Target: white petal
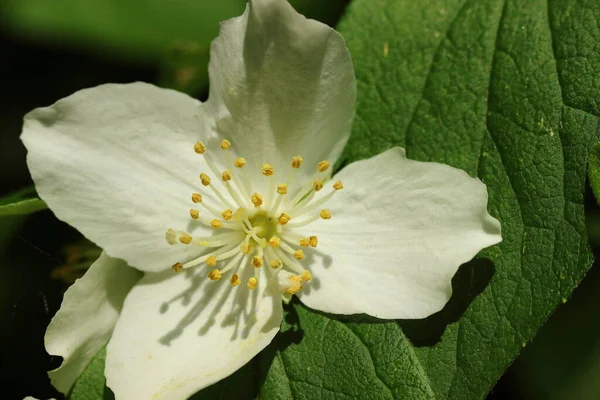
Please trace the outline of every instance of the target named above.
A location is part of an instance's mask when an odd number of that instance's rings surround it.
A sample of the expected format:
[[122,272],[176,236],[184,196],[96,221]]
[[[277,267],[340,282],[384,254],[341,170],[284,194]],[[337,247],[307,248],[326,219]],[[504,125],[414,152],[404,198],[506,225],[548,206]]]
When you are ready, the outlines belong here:
[[183,94],[141,83],[124,85],[104,85],[80,91],[48,107],[34,110],[25,117],[22,139],[28,150],[27,161],[39,195],[46,201],[58,218],[72,225],[114,257],[122,258],[131,265],[144,270],[155,271],[168,268],[176,262],[185,261],[198,253],[196,246],[169,246],[165,240],[165,232],[170,228],[181,230],[188,229],[191,193],[199,189],[198,174],[202,171],[208,172],[203,159],[192,150],[197,139],[209,138],[209,129],[204,126],[211,123],[204,115],[201,103]]
[[61,392],[67,394],[73,384],[91,360],[103,346],[107,343],[119,315],[119,311],[128,292],[139,279],[142,274],[138,271],[126,265],[123,261],[112,258],[102,253],[98,260],[92,265],[82,278],[78,279],[65,293],[61,307],[48,326],[45,337],[45,346],[49,354],[63,357],[63,363],[58,369],[48,372],[52,383]]
[[354,163],[343,169],[335,178],[343,181],[344,187],[327,205],[333,216],[331,220],[321,220],[306,227],[306,234],[318,235],[319,243],[311,269],[314,278],[307,290],[299,294],[301,300],[311,308],[338,314],[366,313],[376,317],[388,319],[409,318],[423,318],[442,309],[451,295],[451,279],[461,264],[470,260],[482,249],[501,241],[500,223],[487,213],[487,193],[485,185],[478,179],[469,177],[465,172],[446,165],[413,161],[406,158],[403,148],[395,148],[370,159]]
[[300,172],[312,176],[318,162],[324,159],[335,162],[348,139],[355,106],[356,86],[351,58],[342,37],[330,27],[302,16],[285,0],[251,0],[243,16],[222,23],[220,35],[212,44],[210,68],[210,95],[207,103],[220,117],[217,124],[220,133],[231,140],[239,153],[249,160],[250,165],[265,162],[273,163],[282,177],[287,176],[292,156],[302,155],[305,166]]
[[267,279],[259,278],[259,287],[251,292],[246,288],[246,279],[254,267],[247,268],[239,286],[232,288],[228,282],[229,274],[223,276],[222,281],[215,282],[207,279],[207,271],[199,268],[185,271],[175,275],[164,273],[147,274],[132,290],[125,302],[123,310],[107,349],[106,368],[107,385],[114,391],[117,399],[159,400],[164,399],[185,399],[197,391],[226,377],[248,362],[270,342],[279,329],[282,316],[281,297],[278,292],[276,279],[267,285]]

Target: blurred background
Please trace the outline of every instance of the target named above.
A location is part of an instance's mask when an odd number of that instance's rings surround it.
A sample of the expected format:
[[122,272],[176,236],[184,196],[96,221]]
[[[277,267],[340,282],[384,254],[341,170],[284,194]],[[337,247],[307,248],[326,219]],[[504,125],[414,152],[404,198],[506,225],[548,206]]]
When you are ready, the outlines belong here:
[[[217,35],[219,21],[239,15],[243,12],[246,0],[0,0],[0,205],[12,198],[26,197],[35,193],[25,162],[25,150],[19,139],[23,116],[34,108],[48,105],[80,89],[108,82],[124,83],[139,80],[182,91],[201,99],[206,97],[209,42]],[[26,395],[61,398],[50,385],[45,371],[60,365],[60,358],[51,357],[44,351],[43,336],[46,326],[59,307],[64,291],[86,269],[99,253],[98,249],[46,210],[27,216],[0,216],[0,353],[1,389],[6,399],[21,399]],[[596,263],[573,296],[558,309],[490,393],[488,399],[600,399],[600,320],[595,316],[600,302],[600,268]],[[349,0],[289,0],[302,14],[335,26]],[[590,192],[587,196],[588,231],[596,259],[600,254],[600,210]]]

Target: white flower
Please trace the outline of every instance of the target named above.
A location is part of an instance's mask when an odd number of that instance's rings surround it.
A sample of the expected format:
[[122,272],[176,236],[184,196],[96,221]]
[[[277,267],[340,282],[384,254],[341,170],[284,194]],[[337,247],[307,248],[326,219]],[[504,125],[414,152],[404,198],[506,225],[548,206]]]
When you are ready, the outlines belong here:
[[[295,294],[309,307],[329,313],[345,314],[366,313],[379,318],[422,318],[442,309],[451,294],[451,279],[460,265],[500,239],[500,224],[486,212],[487,192],[482,182],[446,165],[409,161],[401,148],[393,148],[378,156],[349,165],[330,180],[332,168],[349,137],[356,92],[351,60],[341,35],[324,25],[301,16],[284,0],[252,0],[243,16],[224,22],[211,50],[209,101],[201,103],[181,93],[144,84],[106,85],[81,91],[46,108],[37,109],[26,116],[22,138],[28,150],[28,163],[39,193],[55,213],[106,251],[86,274],[67,291],[62,306],[46,332],[47,351],[65,357],[61,367],[50,373],[55,387],[66,393],[91,358],[107,341],[106,382],[119,399],[182,399],[234,372],[264,348],[278,332],[282,316],[282,299]],[[146,273],[139,281],[138,272],[124,262]]]

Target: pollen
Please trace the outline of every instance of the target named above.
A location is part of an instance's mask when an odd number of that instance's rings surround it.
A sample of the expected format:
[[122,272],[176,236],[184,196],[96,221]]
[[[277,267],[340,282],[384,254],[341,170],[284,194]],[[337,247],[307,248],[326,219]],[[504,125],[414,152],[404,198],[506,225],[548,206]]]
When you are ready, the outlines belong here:
[[318,244],[318,237],[316,236],[310,236],[309,238],[309,242],[310,246],[316,248]]
[[298,276],[289,277],[290,285],[287,289],[286,287],[285,293],[292,295],[296,293],[302,289],[302,277]]
[[312,278],[312,274],[307,270],[305,270],[302,274],[302,278],[305,282],[309,282]]
[[221,228],[222,224],[222,222],[221,221],[217,219],[214,219],[210,221],[210,224],[212,228],[217,229]]
[[301,249],[295,250],[293,254],[296,259],[301,260],[305,258],[304,251]]
[[326,220],[331,219],[332,215],[330,210],[326,209],[322,209],[319,214],[321,218]]
[[202,195],[199,193],[193,193],[191,198],[193,203],[198,203],[202,202]]
[[324,172],[329,168],[330,164],[328,161],[325,160],[318,163],[317,168],[318,172]]
[[341,180],[338,180],[338,181],[334,183],[333,188],[336,190],[340,190],[344,188]]
[[262,257],[258,256],[254,256],[252,260],[252,264],[254,267],[259,268],[263,266],[264,262]]
[[291,164],[293,168],[298,169],[301,167],[303,160],[301,156],[296,156],[292,158],[292,162]]
[[190,209],[189,211],[191,218],[196,220],[199,219],[199,210],[195,209]]
[[241,158],[237,158],[234,162],[234,166],[237,168],[241,168],[245,166],[246,164],[246,160],[244,158],[240,157]]
[[217,269],[213,269],[208,275],[208,277],[210,280],[217,281],[221,279],[221,274],[219,270]]
[[195,143],[194,147],[194,151],[198,154],[204,154],[206,150],[206,148],[204,144],[201,142],[199,141]]
[[277,189],[277,193],[281,195],[283,195],[287,194],[287,184],[278,184]]
[[280,267],[281,265],[281,260],[277,258],[271,261],[270,266],[275,269]]
[[233,215],[233,214],[232,210],[228,209],[227,209],[221,213],[222,216],[224,220],[228,221],[232,219]]
[[271,239],[269,241],[269,245],[274,248],[275,248],[279,247],[280,241],[281,240],[277,237],[271,237]]
[[302,247],[306,247],[310,246],[310,239],[308,238],[302,238],[301,240],[300,238],[299,245]]
[[200,175],[200,179],[203,185],[205,186],[209,186],[211,182],[211,180],[209,176],[204,173],[201,173]]
[[258,194],[259,193],[254,193],[252,196],[251,200],[253,204],[255,207],[259,207],[263,204],[263,200],[262,195]]
[[230,279],[229,281],[232,287],[233,285],[234,287],[240,285],[241,281],[241,280],[238,274],[233,274]]
[[273,165],[267,163],[263,163],[262,166],[261,171],[263,175],[268,176],[272,176],[274,173],[274,169]]
[[279,224],[284,225],[288,223],[291,219],[291,216],[285,213],[282,213],[278,218]]
[[257,287],[258,283],[258,282],[257,278],[253,277],[252,277],[248,279],[247,283],[247,287],[250,289],[254,289]]
[[223,139],[220,145],[221,149],[226,150],[228,150],[230,148],[231,144],[231,142],[225,139]]
[[313,183],[313,189],[318,192],[319,191],[323,188],[323,181],[321,180],[315,180]]
[[215,255],[211,256],[206,260],[206,264],[209,266],[213,267],[216,266],[217,262],[217,259]]
[[182,235],[179,239],[180,242],[184,244],[187,244],[191,243],[193,237],[188,234],[182,234]]
[[232,178],[232,176],[230,170],[225,170],[224,172],[223,170],[221,177],[222,175],[222,180],[228,182],[226,181],[230,181]]
[[175,263],[172,267],[173,271],[177,273],[183,270],[183,264],[178,262],[179,263]]

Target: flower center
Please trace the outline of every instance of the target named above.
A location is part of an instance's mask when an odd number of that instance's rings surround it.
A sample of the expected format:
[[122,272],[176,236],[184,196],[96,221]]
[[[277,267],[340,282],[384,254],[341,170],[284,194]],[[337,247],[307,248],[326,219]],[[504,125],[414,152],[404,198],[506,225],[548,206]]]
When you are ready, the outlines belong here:
[[[205,189],[211,191],[217,200],[212,204],[208,204],[201,193],[193,193],[190,198],[194,204],[204,209],[193,208],[189,210],[190,217],[199,224],[205,225],[214,231],[214,235],[203,237],[194,236],[184,231],[167,230],[166,239],[169,244],[193,245],[208,248],[203,255],[184,263],[177,263],[172,267],[175,272],[202,264],[214,268],[207,274],[210,280],[217,281],[227,274],[232,287],[240,285],[243,275],[249,276],[246,280],[246,285],[250,290],[258,287],[259,271],[265,265],[270,276],[277,275],[283,295],[294,295],[302,288],[303,282],[309,282],[313,275],[302,264],[305,260],[305,251],[318,246],[318,236],[304,236],[298,233],[298,228],[304,227],[319,219],[329,220],[332,216],[330,210],[322,207],[336,192],[344,188],[341,181],[334,182],[328,194],[321,196],[317,195],[325,186],[330,165],[328,161],[320,161],[312,178],[305,182],[296,183],[296,172],[303,166],[302,156],[291,157],[292,174],[279,181],[273,164],[263,163],[260,167],[261,174],[268,182],[255,182],[255,187],[267,187],[264,193],[252,191],[252,184],[245,172],[246,161],[243,157],[233,158],[230,141],[222,140],[221,147],[225,159],[223,164],[233,167],[220,172],[203,143],[197,142],[194,147],[195,153],[203,155],[213,177],[204,172],[200,173],[200,180]],[[220,179],[220,185],[216,186],[212,179]],[[249,268],[254,270],[247,274]]]

